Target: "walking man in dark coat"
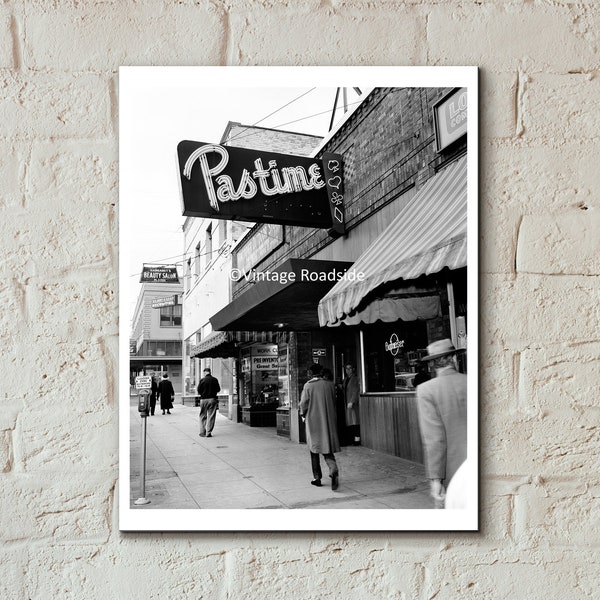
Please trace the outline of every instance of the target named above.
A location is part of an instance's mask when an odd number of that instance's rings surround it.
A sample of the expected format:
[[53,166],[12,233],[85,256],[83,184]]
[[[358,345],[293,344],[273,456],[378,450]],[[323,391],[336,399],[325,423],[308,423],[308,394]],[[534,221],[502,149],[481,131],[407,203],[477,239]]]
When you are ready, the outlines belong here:
[[151,377],[151,384],[150,407],[150,415],[154,416],[155,412],[158,390],[158,384],[154,373]]
[[417,387],[417,401],[420,427],[425,457],[426,474],[430,482],[430,492],[438,508],[442,508],[444,504],[446,489],[454,474],[467,456],[467,376],[457,371],[455,357],[457,351],[449,338],[431,343],[427,348],[428,356],[423,358],[424,361],[432,361],[436,372],[436,378],[421,384]]
[[204,375],[199,384],[197,390],[200,397],[201,397],[199,418],[200,422],[200,437],[212,437],[212,433],[215,423],[216,415],[218,408],[218,400],[217,395],[221,388],[217,379],[211,375],[211,369],[206,367],[203,371]]
[[360,415],[359,406],[360,390],[359,381],[354,368],[353,364],[346,364],[345,367],[346,376],[344,382],[345,414],[349,437],[353,438],[353,445],[357,446],[361,444],[360,431]]
[[171,382],[168,378],[168,374],[164,373],[161,381],[158,385],[158,394],[160,398],[160,404],[162,411],[163,416],[166,410],[166,414],[171,414],[170,410],[173,406],[174,390]]
[[320,487],[322,475],[320,459],[322,453],[329,468],[329,473],[332,480],[332,490],[336,490],[339,485],[339,469],[333,453],[341,451],[337,431],[337,419],[335,407],[335,390],[333,382],[321,378],[322,369],[319,364],[313,364],[309,369],[310,379],[303,387],[300,404],[300,415],[305,418],[307,442],[310,452],[313,475],[312,485]]

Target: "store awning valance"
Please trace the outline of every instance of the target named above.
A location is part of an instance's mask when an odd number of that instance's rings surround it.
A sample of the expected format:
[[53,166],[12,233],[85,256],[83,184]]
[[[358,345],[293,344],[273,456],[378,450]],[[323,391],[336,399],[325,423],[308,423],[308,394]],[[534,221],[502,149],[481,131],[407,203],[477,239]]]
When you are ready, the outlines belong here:
[[385,323],[396,322],[399,318],[403,321],[427,320],[442,317],[441,302],[438,290],[424,292],[411,285],[410,287],[391,290],[380,297],[376,297],[360,306],[351,314],[338,321],[331,326],[338,326],[344,324],[350,326],[362,323],[371,324],[379,321]]
[[237,350],[238,344],[235,332],[220,332],[213,332],[198,344],[191,347],[190,352],[190,356],[196,358],[224,358],[237,356]]
[[407,281],[438,272],[445,268],[458,269],[467,265],[467,160],[465,156],[450,165],[430,179],[415,195],[374,243],[354,263],[352,270],[358,273],[364,273],[363,281],[340,280],[323,298],[317,306],[320,326],[335,326],[354,313],[365,296],[382,284],[401,279]]
[[195,358],[226,358],[238,356],[239,348],[242,344],[253,343],[288,343],[288,334],[285,332],[261,331],[216,331],[211,333],[203,340],[198,344],[192,346],[190,350],[190,357]]
[[292,258],[287,260],[269,274],[270,280],[257,280],[244,292],[224,308],[210,318],[213,330],[218,331],[242,331],[246,330],[261,331],[307,331],[319,328],[316,307],[319,301],[332,287],[352,264],[351,262],[303,259]]

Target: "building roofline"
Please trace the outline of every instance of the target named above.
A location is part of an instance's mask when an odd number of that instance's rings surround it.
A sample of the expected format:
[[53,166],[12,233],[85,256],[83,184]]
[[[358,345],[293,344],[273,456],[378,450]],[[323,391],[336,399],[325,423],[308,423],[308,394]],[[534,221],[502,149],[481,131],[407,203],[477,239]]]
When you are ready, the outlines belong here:
[[231,129],[235,126],[241,127],[245,129],[251,130],[274,131],[274,132],[302,136],[308,138],[323,140],[323,136],[321,136],[288,130],[278,129],[267,127],[263,127],[252,125],[247,125],[237,122],[229,121],[226,127],[219,143],[222,145],[226,142]]
[[337,123],[332,130],[328,132],[326,136],[322,138],[321,143],[313,151],[310,156],[314,158],[319,155],[332,140],[347,122],[357,113],[372,94],[376,88],[369,88],[364,94],[359,102],[344,115]]

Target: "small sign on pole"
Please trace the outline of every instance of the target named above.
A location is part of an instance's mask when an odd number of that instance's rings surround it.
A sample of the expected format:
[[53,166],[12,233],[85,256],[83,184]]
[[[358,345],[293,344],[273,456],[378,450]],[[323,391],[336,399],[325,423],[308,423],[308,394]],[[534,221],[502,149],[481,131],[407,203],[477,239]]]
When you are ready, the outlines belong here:
[[147,389],[151,389],[151,384],[152,380],[151,376],[139,376],[135,378],[135,388],[138,390]]

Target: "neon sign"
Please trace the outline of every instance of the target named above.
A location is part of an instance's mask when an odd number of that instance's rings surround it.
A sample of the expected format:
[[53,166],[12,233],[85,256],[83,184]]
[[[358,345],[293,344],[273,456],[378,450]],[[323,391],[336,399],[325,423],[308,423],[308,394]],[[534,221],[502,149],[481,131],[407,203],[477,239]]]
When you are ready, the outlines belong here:
[[[186,161],[183,172],[184,176],[191,180],[192,167],[195,161],[199,161],[202,176],[207,190],[211,205],[216,211],[220,211],[219,202],[237,201],[243,198],[250,199],[255,197],[260,186],[260,191],[263,195],[268,196],[319,189],[325,186],[317,163],[311,164],[307,171],[304,166],[284,167],[279,171],[276,160],[270,160],[266,169],[263,165],[262,158],[257,158],[254,162],[255,170],[251,173],[246,168],[242,170],[239,184],[236,188],[231,177],[222,173],[229,163],[229,154],[226,148],[222,146],[208,144],[194,151]],[[211,169],[206,156],[211,153],[215,153],[221,158],[216,166]],[[215,190],[215,181],[218,186]]]
[[385,342],[385,350],[391,352],[392,356],[396,356],[401,348],[403,348],[406,340],[399,340],[397,334],[393,333],[390,338],[390,342]]
[[343,200],[342,156],[329,154],[326,163],[336,168],[335,173],[318,159],[284,154],[272,153],[191,141],[181,141],[177,148],[180,172],[181,196],[184,216],[192,216],[327,228],[334,227],[344,234],[345,224]]

